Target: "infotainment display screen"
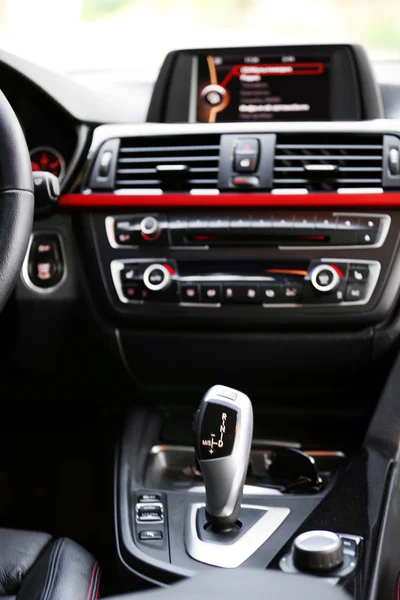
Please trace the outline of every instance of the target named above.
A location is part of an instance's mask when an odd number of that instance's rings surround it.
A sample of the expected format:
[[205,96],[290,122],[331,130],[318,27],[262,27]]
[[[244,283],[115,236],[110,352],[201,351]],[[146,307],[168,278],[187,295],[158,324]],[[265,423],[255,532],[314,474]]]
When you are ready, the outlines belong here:
[[197,114],[197,121],[202,122],[301,121],[313,121],[328,120],[332,117],[330,103],[331,97],[330,56],[317,53],[296,55],[289,53],[283,54],[273,53],[252,55],[226,54],[222,53],[197,56],[197,90],[196,94]]
[[273,46],[255,47],[184,49],[170,52],[165,59],[154,88],[147,117],[148,122],[181,123],[235,123],[250,124],[254,123],[355,121],[383,117],[382,100],[368,56],[362,46],[345,44],[326,45]]

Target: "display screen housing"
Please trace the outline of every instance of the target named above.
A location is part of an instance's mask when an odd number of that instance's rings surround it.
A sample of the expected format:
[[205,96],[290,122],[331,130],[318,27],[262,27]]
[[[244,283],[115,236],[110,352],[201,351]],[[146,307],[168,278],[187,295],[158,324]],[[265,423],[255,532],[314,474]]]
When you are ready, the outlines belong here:
[[[381,93],[366,51],[361,46],[353,44],[331,45],[275,46],[176,50],[168,54],[161,69],[154,88],[147,117],[147,122],[172,123],[252,123],[353,121],[382,118],[383,114]],[[207,90],[207,86],[220,86]]]
[[244,54],[222,53],[197,56],[196,122],[240,122],[263,121],[310,121],[329,120],[331,116],[331,59],[329,55],[318,53],[296,55],[292,53]]

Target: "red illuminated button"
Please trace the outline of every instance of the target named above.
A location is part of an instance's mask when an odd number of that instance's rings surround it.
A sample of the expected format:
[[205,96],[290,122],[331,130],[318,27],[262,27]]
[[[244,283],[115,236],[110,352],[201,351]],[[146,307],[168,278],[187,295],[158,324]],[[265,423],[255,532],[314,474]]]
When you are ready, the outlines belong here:
[[252,304],[260,302],[260,291],[258,285],[246,284],[224,284],[222,287],[222,302],[225,304]]
[[287,283],[283,285],[282,294],[282,299],[284,303],[297,303],[301,302],[302,296],[302,284],[291,283]]
[[282,289],[280,284],[274,283],[269,284],[265,284],[260,286],[260,299],[262,304],[272,304],[279,303],[282,299]]
[[115,236],[117,244],[122,245],[134,245],[134,234],[130,232],[124,231],[120,231],[122,232],[116,232]]
[[129,300],[134,301],[145,300],[148,296],[148,292],[141,283],[136,284],[128,285],[123,287],[123,293],[125,297]]
[[221,302],[221,286],[218,284],[214,285],[204,284],[201,287],[201,299],[203,303],[208,303],[215,304]]
[[181,284],[180,288],[181,296],[181,302],[186,303],[200,303],[200,289],[199,285],[195,284]]
[[237,176],[232,178],[232,182],[235,187],[243,187],[252,188],[259,187],[259,178],[255,176]]

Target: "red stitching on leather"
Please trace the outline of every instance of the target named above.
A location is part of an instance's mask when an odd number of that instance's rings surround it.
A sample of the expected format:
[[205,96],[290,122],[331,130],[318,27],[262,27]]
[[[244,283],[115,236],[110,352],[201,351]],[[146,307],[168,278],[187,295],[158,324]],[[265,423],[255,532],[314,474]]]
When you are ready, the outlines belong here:
[[100,586],[101,575],[101,571],[99,568],[99,573],[98,577],[96,590],[94,598],[94,600],[97,600],[99,596]]
[[90,600],[92,590],[94,579],[95,573],[98,563],[98,561],[97,560],[94,564],[92,571],[90,584],[86,600]]

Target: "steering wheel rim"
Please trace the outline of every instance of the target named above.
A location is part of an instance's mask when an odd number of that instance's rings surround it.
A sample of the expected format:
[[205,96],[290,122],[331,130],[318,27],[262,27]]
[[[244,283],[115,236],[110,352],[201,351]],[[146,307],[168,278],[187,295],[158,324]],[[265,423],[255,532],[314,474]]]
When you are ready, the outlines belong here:
[[2,92],[0,90],[0,312],[4,306],[13,290],[18,279],[27,249],[32,229],[34,208],[33,179],[29,152],[21,126],[12,108]]

